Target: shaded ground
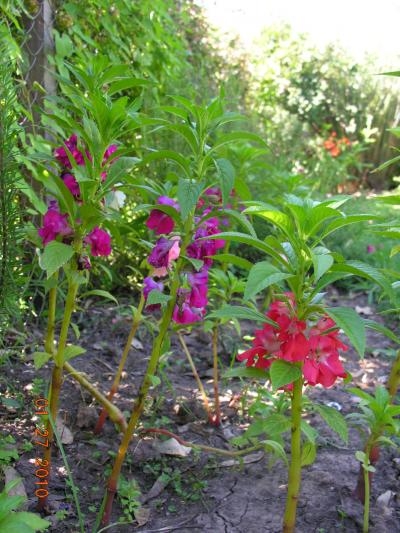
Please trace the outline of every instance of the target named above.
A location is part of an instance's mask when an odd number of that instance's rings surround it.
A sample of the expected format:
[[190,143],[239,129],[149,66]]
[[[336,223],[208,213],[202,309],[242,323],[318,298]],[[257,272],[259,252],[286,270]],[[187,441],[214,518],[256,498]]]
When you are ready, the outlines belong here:
[[[240,463],[221,456],[193,452],[186,457],[174,457],[160,453],[157,447],[161,440],[153,435],[142,436],[132,441],[124,469],[124,479],[137,481],[142,507],[142,527],[135,522],[110,528],[112,532],[145,532],[280,533],[285,500],[287,473],[282,460],[271,464],[271,454],[253,452]],[[229,438],[242,434],[249,421],[246,408],[251,404],[251,396],[240,396],[240,382],[236,379],[221,382],[221,395],[223,421],[221,429],[207,423],[189,366],[177,339],[173,338],[170,355],[162,360],[160,369],[161,385],[154,389],[146,410],[145,427],[166,428],[188,441],[226,449],[230,449]],[[310,422],[320,430],[317,460],[303,471],[297,526],[298,533],[362,532],[362,507],[351,497],[359,469],[354,453],[363,446],[357,433],[351,429],[349,444],[345,444],[317,418]],[[66,426],[72,431],[73,441],[64,448],[74,480],[79,489],[79,500],[85,523],[85,533],[91,531],[102,497],[105,477],[112,465],[112,454],[116,452],[120,438],[114,425],[108,421],[102,435],[95,437],[92,432],[98,411],[90,395],[68,376],[62,391],[61,412]],[[1,390],[3,398],[14,400],[0,406],[3,432],[15,438],[20,457],[14,466],[23,479],[31,509],[35,503],[34,457],[42,457],[42,450],[31,446],[35,424],[32,420],[33,404],[50,373],[50,366],[35,371],[29,352],[23,359],[16,358],[2,368]],[[81,331],[80,343],[90,352],[73,360],[74,367],[87,374],[101,390],[107,391],[130,326],[129,319],[117,315],[118,309],[94,307],[77,318]],[[400,463],[398,451],[392,448],[383,450],[372,488],[371,533],[400,533]],[[378,383],[385,383],[389,370],[393,348],[388,340],[369,330],[367,356],[362,362],[351,349],[345,355],[345,366],[352,374],[356,385],[368,390]],[[54,473],[50,488],[52,531],[59,533],[79,532],[77,515],[61,454],[57,449],[54,461]],[[143,327],[137,337],[116,402],[122,411],[129,411],[143,375],[151,341],[148,329]],[[199,331],[185,337],[206,387],[212,398],[211,365],[211,346],[208,337]],[[344,415],[355,411],[356,399],[340,384],[328,390],[316,388],[309,393],[314,400],[339,407]],[[371,318],[377,318],[367,304],[365,295],[336,296],[332,305],[350,305]],[[220,352],[223,364],[228,366],[234,343],[239,341],[231,332],[226,330]],[[32,352],[41,341],[34,328],[27,334]],[[125,514],[120,501],[114,504],[113,523]],[[244,331],[252,332],[253,326],[243,323]],[[385,502],[376,499],[386,492]],[[126,492],[131,495],[132,512],[133,488]]]

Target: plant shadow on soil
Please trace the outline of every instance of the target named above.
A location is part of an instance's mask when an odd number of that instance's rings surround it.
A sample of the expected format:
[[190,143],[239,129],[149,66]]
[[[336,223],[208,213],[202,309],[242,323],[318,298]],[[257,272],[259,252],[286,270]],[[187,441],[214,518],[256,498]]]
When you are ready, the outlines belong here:
[[[160,454],[155,445],[161,438],[148,435],[133,439],[123,470],[124,480],[135,479],[140,490],[143,514],[137,516],[143,523],[118,524],[107,530],[113,532],[143,532],[277,533],[281,532],[287,480],[286,466],[279,460],[272,463],[269,453],[254,453],[240,462],[202,452],[183,457],[174,457]],[[350,430],[349,444],[345,444],[319,419],[309,420],[319,429],[317,460],[303,470],[296,531],[300,533],[362,532],[362,505],[351,497],[360,467],[354,455],[363,445],[356,430]],[[178,340],[173,337],[170,356],[161,366],[161,384],[152,391],[143,422],[146,427],[162,427],[176,433],[184,440],[230,450],[229,439],[242,433],[249,420],[241,411],[239,379],[221,380],[222,428],[215,428],[207,423],[196,386]],[[62,391],[61,414],[66,425],[73,433],[73,443],[63,445],[74,480],[79,489],[79,500],[85,523],[85,533],[91,533],[104,490],[106,473],[110,471],[120,438],[116,427],[108,420],[100,437],[92,434],[99,409],[87,392],[67,375]],[[0,392],[9,394],[11,382],[13,391],[23,394],[22,407],[18,409],[1,407],[3,434],[11,434],[16,440],[20,457],[14,466],[25,484],[30,511],[35,507],[35,483],[33,459],[43,453],[36,448],[23,452],[22,442],[32,441],[35,424],[32,420],[34,395],[31,388],[32,379],[42,377],[44,384],[50,374],[50,366],[35,371],[31,356],[10,361],[3,369]],[[73,360],[74,366],[89,377],[103,392],[108,390],[130,326],[129,320],[119,314],[117,308],[93,306],[81,322],[81,345],[88,349],[88,353]],[[400,533],[400,461],[396,448],[384,448],[373,482],[371,501],[371,533]],[[354,376],[352,384],[370,392],[377,383],[385,383],[392,360],[386,355],[395,347],[385,338],[370,329],[368,336],[366,357],[362,362],[351,348],[343,357],[346,369]],[[53,512],[48,518],[53,522],[49,531],[60,533],[80,532],[76,511],[61,454],[56,448],[49,500]],[[142,331],[136,348],[132,348],[120,389],[115,401],[122,411],[129,411],[143,375],[151,343],[150,335]],[[199,330],[194,330],[186,339],[206,388],[212,399],[211,364],[211,341]],[[356,399],[339,383],[329,389],[315,388],[308,395],[322,403],[335,402],[345,415],[356,410]],[[365,294],[341,295],[335,294],[333,305],[357,306],[362,311],[368,309]],[[115,500],[112,522],[127,518],[119,501]],[[33,328],[27,340],[33,347],[41,342],[40,333]],[[231,354],[221,349],[223,364],[229,365]],[[255,328],[253,324],[243,324],[243,331],[250,334]],[[384,493],[392,495],[384,504],[376,500]],[[382,320],[373,312],[368,318]]]

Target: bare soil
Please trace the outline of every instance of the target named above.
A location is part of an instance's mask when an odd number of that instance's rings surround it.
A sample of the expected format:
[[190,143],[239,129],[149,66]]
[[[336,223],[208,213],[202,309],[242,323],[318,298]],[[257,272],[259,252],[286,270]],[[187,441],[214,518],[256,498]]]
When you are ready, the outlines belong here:
[[[152,532],[277,533],[281,532],[287,480],[286,467],[282,461],[272,461],[271,453],[255,452],[239,461],[205,452],[191,453],[185,458],[162,454],[157,446],[165,437],[140,433],[131,442],[123,473],[125,480],[136,479],[143,513],[129,524],[117,524],[106,531],[148,533]],[[178,340],[173,335],[169,357],[162,358],[159,375],[162,383],[153,389],[142,423],[143,427],[165,428],[187,441],[230,450],[230,438],[242,434],[250,421],[247,411],[252,395],[244,396],[239,379],[221,380],[222,425],[218,429],[207,422],[200,396],[186,359]],[[297,525],[298,533],[362,532],[362,505],[352,497],[360,465],[355,458],[355,451],[362,449],[362,440],[355,430],[351,428],[349,443],[345,444],[317,417],[308,420],[319,430],[317,460],[303,470]],[[72,433],[73,442],[63,445],[74,481],[79,490],[79,500],[87,533],[92,532],[96,514],[100,506],[108,473],[121,437],[113,423],[107,421],[102,434],[95,437],[93,430],[99,410],[92,397],[67,375],[62,390],[61,417]],[[51,365],[35,370],[31,354],[41,343],[40,331],[32,325],[26,333],[28,346],[23,356],[12,357],[2,368],[0,384],[2,397],[18,399],[15,405],[0,405],[2,434],[14,436],[20,457],[14,466],[22,478],[27,492],[29,509],[34,510],[36,484],[34,458],[43,456],[39,445],[28,446],[34,439],[34,399],[45,394],[44,386],[50,375]],[[78,370],[85,373],[101,391],[108,390],[130,327],[129,318],[120,314],[120,308],[94,305],[75,318],[81,330],[80,344],[89,351],[71,362]],[[386,448],[382,450],[372,487],[370,532],[375,533],[400,533],[400,462],[398,448]],[[343,357],[346,369],[354,375],[352,384],[370,392],[377,383],[386,383],[395,347],[385,338],[370,329],[366,357],[362,362],[351,348]],[[71,533],[80,531],[77,514],[61,452],[56,448],[49,497],[51,532]],[[150,330],[143,326],[139,331],[115,402],[122,411],[129,412],[143,376],[151,342]],[[212,359],[210,337],[195,329],[186,339],[210,398],[213,396],[211,374]],[[311,399],[339,408],[344,415],[356,411],[357,400],[341,382],[327,390],[317,387],[308,392]],[[343,294],[333,293],[333,305],[350,305],[369,318],[382,320],[369,305],[365,294]],[[229,366],[235,346],[243,341],[230,330],[223,333],[220,349],[222,367]],[[112,523],[127,519],[119,498],[115,500]],[[243,323],[243,333],[252,333],[254,325]]]

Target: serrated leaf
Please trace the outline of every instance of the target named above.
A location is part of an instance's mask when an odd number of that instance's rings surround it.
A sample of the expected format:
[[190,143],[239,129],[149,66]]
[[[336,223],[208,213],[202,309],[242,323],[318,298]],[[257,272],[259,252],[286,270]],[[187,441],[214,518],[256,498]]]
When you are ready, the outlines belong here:
[[365,324],[363,319],[353,309],[345,307],[334,307],[329,308],[325,308],[325,312],[334,320],[338,327],[342,329],[362,359],[364,357],[366,342]]
[[81,299],[90,296],[97,296],[110,300],[114,302],[118,305],[118,302],[116,298],[109,292],[104,290],[98,289],[96,289],[88,291],[81,295]]
[[52,354],[45,352],[34,352],[32,355],[34,363],[35,369],[37,370],[41,368],[52,358]]
[[400,344],[400,337],[399,337],[388,328],[384,326],[384,325],[369,319],[364,319],[364,323],[366,327],[374,330],[380,333],[381,333],[390,339],[398,344]]
[[291,277],[291,274],[281,272],[267,261],[256,263],[250,270],[244,293],[244,299],[247,300],[251,298],[266,288],[287,278]]
[[333,257],[329,254],[318,254],[312,253],[312,259],[314,270],[314,278],[316,282],[327,272],[334,262]]
[[254,263],[252,263],[246,259],[232,254],[218,254],[213,257],[213,260],[228,264],[237,266],[246,270],[250,270],[252,268],[253,264]]
[[163,293],[156,289],[154,289],[149,292],[146,302],[146,305],[159,305],[157,304],[165,305],[171,298],[171,296]]
[[341,439],[347,444],[348,442],[348,428],[346,420],[340,412],[335,408],[324,405],[314,404],[314,406],[317,411],[329,427],[338,434]]
[[302,433],[306,436],[307,440],[313,443],[315,443],[318,433],[307,421],[303,420],[301,422],[301,429]]
[[287,456],[283,446],[278,442],[273,440],[267,440],[262,442],[263,446],[264,444],[264,449],[268,451],[273,451],[274,454],[279,458],[283,460],[286,465],[288,465],[289,464]]
[[198,201],[203,187],[203,183],[196,182],[195,180],[180,178],[178,184],[177,197],[181,209],[181,213],[182,221],[185,221],[190,213],[194,210],[196,205]]
[[222,195],[222,200],[224,206],[228,203],[230,194],[233,188],[234,183],[235,179],[235,169],[230,161],[223,158],[214,160],[218,170],[219,185],[221,189]]
[[274,389],[277,389],[294,382],[301,377],[302,373],[300,367],[292,363],[282,360],[276,360],[271,364],[270,371],[270,375],[271,383]]
[[223,373],[223,378],[241,377],[245,378],[256,379],[263,379],[265,380],[269,378],[269,374],[267,371],[260,368],[248,367],[242,366],[238,366],[227,370]]
[[40,258],[39,263],[42,269],[46,271],[47,274],[47,278],[49,278],[72,258],[74,254],[74,249],[70,246],[56,241],[52,241],[46,245],[44,250]]
[[307,441],[303,446],[301,452],[301,466],[307,466],[313,464],[316,458],[316,446],[313,442],[309,441]]
[[239,306],[225,305],[218,310],[212,312],[207,315],[206,319],[213,318],[225,318],[230,319],[235,318],[240,319],[244,319],[261,322],[265,322],[275,326],[276,324],[270,319],[258,311],[247,307]]
[[64,361],[67,361],[86,352],[86,351],[87,350],[82,347],[75,345],[69,345],[65,347],[63,357]]

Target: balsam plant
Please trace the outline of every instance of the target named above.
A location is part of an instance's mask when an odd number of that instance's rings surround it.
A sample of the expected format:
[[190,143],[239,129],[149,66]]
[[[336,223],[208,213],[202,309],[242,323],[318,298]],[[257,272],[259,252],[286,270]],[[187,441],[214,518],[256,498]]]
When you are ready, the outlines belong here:
[[[208,190],[217,184],[221,190],[222,200],[225,204],[235,184],[234,167],[222,156],[225,145],[244,139],[262,142],[258,135],[237,131],[222,133],[221,127],[238,119],[238,115],[224,112],[221,98],[217,98],[205,107],[194,104],[182,97],[175,97],[176,105],[164,106],[163,110],[178,121],[164,119],[159,124],[169,132],[174,132],[183,138],[187,147],[187,156],[171,150],[154,150],[142,159],[146,164],[155,160],[166,159],[174,163],[176,171],[169,173],[176,195],[158,197],[146,225],[158,236],[147,260],[151,274],[145,278],[143,290],[146,306],[161,306],[162,312],[157,335],[154,340],[145,375],[139,389],[127,428],[123,436],[107,486],[102,521],[104,527],[109,523],[119,475],[131,440],[141,418],[149,390],[153,383],[161,355],[167,345],[171,322],[188,325],[201,320],[204,315],[207,295],[208,268],[216,251],[224,245],[222,241],[212,239],[219,231],[219,216],[223,216],[228,212],[218,209],[204,209],[198,214]],[[240,214],[232,213],[247,227],[248,223]],[[146,185],[146,190],[157,197],[157,191]]]
[[[391,291],[390,285],[379,271],[359,261],[345,261],[342,257],[326,248],[324,240],[329,234],[342,227],[375,218],[367,214],[345,216],[339,208],[348,199],[344,197],[333,198],[320,202],[288,195],[283,198],[281,209],[263,202],[254,202],[246,209],[245,213],[261,217],[271,224],[271,234],[260,240],[255,233],[225,232],[217,237],[250,245],[266,253],[268,260],[257,263],[250,270],[243,298],[247,300],[268,288],[272,293],[272,301],[266,314],[254,315],[255,320],[263,323],[262,328],[256,331],[252,347],[237,356],[249,368],[240,373],[253,378],[255,373],[269,379],[274,389],[284,389],[290,398],[291,414],[289,428],[291,432],[291,449],[286,506],[283,521],[283,532],[289,533],[295,530],[297,505],[299,500],[302,465],[310,462],[315,455],[315,447],[302,443],[302,431],[310,437],[310,429],[302,420],[305,386],[321,385],[329,388],[340,378],[347,379],[347,373],[338,355],[348,348],[339,338],[339,327],[343,330],[359,354],[363,356],[365,348],[365,323],[352,308],[327,307],[323,302],[324,291],[332,282],[345,276],[355,275],[373,279],[387,291]],[[346,426],[340,414],[332,409],[318,408],[318,412],[342,437],[346,439]],[[226,306],[219,311],[219,316],[232,316],[249,317],[249,311],[240,306]]]
[[[45,458],[50,470],[53,435],[53,424],[57,417],[60,393],[63,379],[64,365],[68,365],[68,370],[73,374],[69,361],[86,351],[78,345],[68,344],[69,333],[73,325],[72,316],[78,300],[78,294],[88,282],[92,258],[111,255],[111,235],[104,227],[110,228],[118,217],[118,213],[114,206],[118,190],[126,182],[128,174],[136,162],[119,143],[122,136],[130,135],[138,128],[137,104],[129,103],[126,97],[112,97],[130,85],[137,85],[138,81],[128,75],[125,66],[111,65],[103,57],[97,57],[87,69],[66,67],[61,83],[62,95],[48,99],[48,108],[44,118],[45,125],[50,128],[54,135],[63,139],[63,144],[55,148],[51,156],[44,141],[41,146],[48,151],[37,152],[39,140],[34,139],[35,152],[27,162],[48,195],[47,204],[40,200],[31,189],[29,193],[34,205],[43,216],[42,224],[36,233],[30,232],[38,248],[42,248],[39,263],[47,275],[47,288],[49,302],[46,333],[44,343],[45,351],[33,354],[37,369],[51,359],[53,366],[49,397],[49,416],[45,430],[49,445],[45,450]],[[65,294],[60,331],[56,342],[56,310],[61,309],[60,294]],[[100,290],[87,292],[80,297],[91,294],[106,297],[112,296]],[[39,500],[39,507],[44,508],[46,497]]]
[[400,406],[393,404],[393,396],[384,386],[378,386],[372,395],[360,389],[350,389],[351,392],[360,398],[359,408],[360,412],[348,415],[348,418],[359,427],[360,432],[367,432],[366,444],[363,451],[360,450],[356,452],[356,458],[361,463],[359,479],[355,491],[355,495],[364,505],[363,533],[369,532],[369,519],[371,484],[373,475],[376,470],[376,464],[379,459],[381,445],[396,446],[395,438],[400,436],[400,422],[398,417],[400,414]]

